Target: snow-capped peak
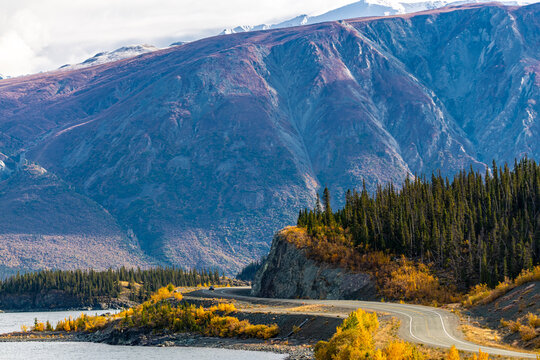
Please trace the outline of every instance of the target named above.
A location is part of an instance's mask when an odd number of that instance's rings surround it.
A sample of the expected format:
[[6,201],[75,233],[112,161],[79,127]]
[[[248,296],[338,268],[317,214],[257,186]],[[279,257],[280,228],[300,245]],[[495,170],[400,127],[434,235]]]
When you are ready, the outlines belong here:
[[[355,18],[377,16],[385,16],[410,13],[421,11],[434,9],[450,5],[459,5],[469,3],[482,3],[489,2],[489,0],[431,0],[412,2],[401,2],[398,0],[361,0],[316,16],[301,15],[278,24],[250,26],[249,25],[239,26],[233,29],[226,29],[221,33],[222,35],[249,31],[270,29],[290,27],[332,21]],[[499,2],[506,5],[524,5],[533,3],[538,0],[507,0]]]
[[106,63],[120,60],[128,58],[133,57],[146,53],[159,50],[157,47],[150,45],[143,44],[145,45],[134,45],[124,46],[115,50],[111,51],[107,51],[98,53],[92,57],[86,60],[79,64],[68,64],[61,67],[60,69],[70,70],[82,68]]

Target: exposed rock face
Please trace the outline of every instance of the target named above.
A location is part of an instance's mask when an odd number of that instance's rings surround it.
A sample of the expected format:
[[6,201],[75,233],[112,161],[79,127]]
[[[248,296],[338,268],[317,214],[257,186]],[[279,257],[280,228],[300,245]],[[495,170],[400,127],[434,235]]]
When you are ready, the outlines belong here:
[[371,276],[364,273],[352,273],[340,268],[331,267],[325,264],[319,264],[307,258],[305,252],[286,240],[281,234],[277,234],[274,238],[269,255],[256,276],[252,286],[252,295],[261,297],[284,298],[336,299],[360,299],[365,300],[374,299],[376,295],[375,284]]
[[524,154],[540,159],[540,53],[540,4],[517,8],[491,4],[442,9],[411,15],[342,21],[291,28],[214,37],[120,61],[72,71],[62,71],[0,81],[0,152],[12,157],[25,148],[27,157],[103,208],[125,232],[131,228],[144,253],[163,263],[186,266],[217,267],[231,272],[268,251],[272,233],[294,221],[300,208],[313,205],[315,192],[327,184],[339,204],[346,188],[360,187],[363,179],[372,190],[379,183],[403,181],[408,174],[429,174],[439,168],[448,176],[469,165],[482,172],[492,159],[511,162]]

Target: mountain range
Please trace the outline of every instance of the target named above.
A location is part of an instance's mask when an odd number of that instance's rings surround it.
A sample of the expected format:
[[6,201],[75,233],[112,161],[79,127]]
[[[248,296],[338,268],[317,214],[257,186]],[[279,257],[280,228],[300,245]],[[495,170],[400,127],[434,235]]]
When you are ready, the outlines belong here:
[[338,206],[346,189],[361,186],[363,179],[370,189],[390,181],[398,183],[415,174],[428,174],[439,169],[447,176],[469,166],[483,172],[492,160],[513,162],[519,156],[539,158],[540,42],[540,4],[521,7],[487,4],[454,6],[412,14],[358,19],[212,37],[102,65],[1,80],[0,85],[0,204],[4,220],[0,224],[0,251],[5,272],[21,269],[88,266],[81,254],[86,253],[101,267],[128,263],[141,266],[161,264],[218,268],[230,273],[268,251],[273,232],[294,222],[299,209],[313,205],[315,194],[327,184]]
[[[306,25],[339,20],[364,17],[397,15],[435,9],[447,6],[454,6],[473,3],[479,4],[487,2],[480,0],[462,0],[458,1],[436,0],[409,2],[403,2],[387,0],[361,0],[324,13],[320,15],[312,16],[304,14],[276,24],[244,25],[233,28],[224,29],[220,34],[229,34],[241,32],[266,30]],[[535,0],[530,1],[503,1],[499,3],[512,6],[525,5],[535,2]]]

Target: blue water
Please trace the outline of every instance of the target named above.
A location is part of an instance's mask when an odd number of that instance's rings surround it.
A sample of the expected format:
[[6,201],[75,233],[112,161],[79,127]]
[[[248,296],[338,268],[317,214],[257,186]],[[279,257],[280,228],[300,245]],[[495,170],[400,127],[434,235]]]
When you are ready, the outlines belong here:
[[[0,360],[21,360],[25,359],[40,360],[130,360],[172,360],[176,359],[189,360],[282,360],[287,356],[271,353],[233,350],[205,348],[171,347],[148,347],[126,346],[115,346],[103,344],[80,342],[36,342],[0,342]],[[31,326],[36,318],[41,321],[49,320],[53,325],[59,320],[72,316],[73,317],[80,315],[81,311],[63,311],[61,312],[35,312],[13,313],[0,313],[0,333],[20,331],[21,325]],[[109,311],[85,311],[86,314],[101,314]]]
[[40,312],[30,312],[8,313],[0,313],[0,333],[7,333],[17,331],[21,331],[21,326],[25,325],[29,327],[34,324],[34,319],[36,318],[40,321],[45,322],[48,320],[54,327],[59,320],[71,317],[75,318],[79,316],[83,313],[87,315],[101,315],[109,312],[116,313],[116,310],[97,310],[93,311],[62,311]]

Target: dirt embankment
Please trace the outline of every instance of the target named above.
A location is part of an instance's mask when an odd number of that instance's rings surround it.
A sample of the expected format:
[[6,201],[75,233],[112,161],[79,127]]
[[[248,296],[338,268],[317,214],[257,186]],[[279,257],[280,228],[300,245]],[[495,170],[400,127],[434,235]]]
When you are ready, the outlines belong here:
[[515,346],[526,348],[531,350],[540,348],[540,321],[533,319],[540,317],[540,282],[537,281],[524,284],[515,288],[504,295],[487,304],[478,305],[470,309],[465,314],[475,319],[482,325],[493,329],[497,329],[501,337],[502,342]]

